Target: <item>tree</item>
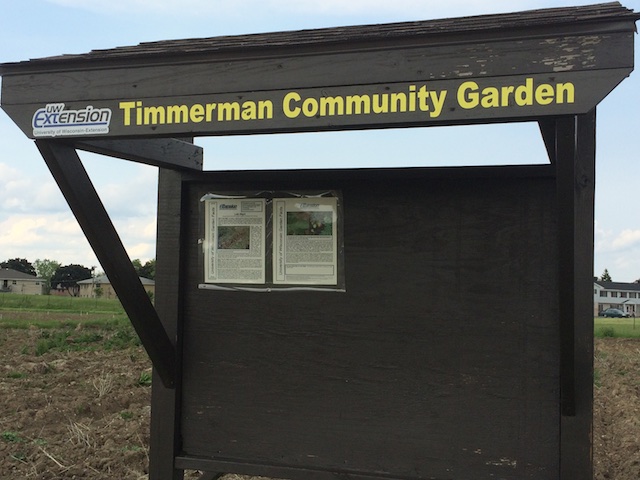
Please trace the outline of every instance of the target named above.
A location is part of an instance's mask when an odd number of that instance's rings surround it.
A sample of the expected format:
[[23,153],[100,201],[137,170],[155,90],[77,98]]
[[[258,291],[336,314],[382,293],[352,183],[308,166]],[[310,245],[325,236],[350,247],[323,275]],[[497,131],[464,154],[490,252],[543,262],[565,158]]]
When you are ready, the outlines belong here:
[[610,275],[606,267],[600,279],[602,281],[607,282],[611,282],[612,280]]
[[51,283],[52,287],[65,289],[71,295],[76,297],[79,293],[79,287],[77,284],[78,281],[89,279],[92,277],[92,272],[90,268],[75,264],[71,264],[64,266],[58,267],[51,279]]
[[33,266],[28,260],[19,258],[14,258],[1,262],[0,265],[1,268],[6,268],[11,269],[27,274],[31,275],[36,276],[36,271]]
[[155,279],[155,268],[156,260],[154,259],[148,260],[143,266],[140,259],[133,259],[132,263],[136,272],[138,276],[150,279]]
[[51,287],[51,279],[56,271],[60,267],[60,263],[54,260],[44,259],[35,259],[34,265],[37,275],[41,278],[45,280],[45,294],[49,294]]

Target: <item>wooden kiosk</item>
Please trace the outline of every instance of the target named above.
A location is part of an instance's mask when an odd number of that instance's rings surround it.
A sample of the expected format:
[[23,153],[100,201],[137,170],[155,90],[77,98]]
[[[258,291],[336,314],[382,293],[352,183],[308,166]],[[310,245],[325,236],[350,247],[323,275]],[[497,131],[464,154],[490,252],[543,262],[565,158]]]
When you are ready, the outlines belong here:
[[[592,293],[595,106],[633,70],[633,38],[638,15],[615,2],[589,6],[453,19],[152,43],[1,65],[3,109],[36,143],[119,296],[154,365],[150,460],[150,480],[180,479],[186,469],[202,470],[202,479],[214,479],[228,472],[297,479],[584,480],[592,478]],[[205,136],[517,122],[537,121],[551,161],[543,165],[463,168],[410,168],[213,172],[202,171],[202,150],[191,142],[195,136]],[[156,304],[150,302],[76,152],[84,150],[159,166]]]

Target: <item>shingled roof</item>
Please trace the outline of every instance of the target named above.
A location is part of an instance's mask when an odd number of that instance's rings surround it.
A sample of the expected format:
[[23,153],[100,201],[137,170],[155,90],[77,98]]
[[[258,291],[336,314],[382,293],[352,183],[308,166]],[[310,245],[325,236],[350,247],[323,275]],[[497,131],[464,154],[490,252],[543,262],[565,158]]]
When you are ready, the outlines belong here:
[[0,268],[0,279],[5,280],[43,280],[36,276],[32,275],[12,269],[6,268]]
[[598,280],[598,281],[593,282],[605,289],[610,290],[635,291],[640,291],[640,283],[632,283],[614,282],[610,282],[602,281]]
[[440,36],[484,32],[491,33],[535,27],[541,28],[566,24],[575,29],[579,24],[590,25],[601,22],[623,21],[628,29],[628,21],[640,20],[640,14],[624,7],[618,1],[584,6],[540,9],[521,12],[420,21],[359,26],[352,26],[242,35],[145,42],[132,46],[93,50],[84,54],[61,55],[18,62],[0,64],[0,74],[6,74],[25,66],[42,67],[81,62],[149,61],[160,56],[165,60],[171,57],[180,57],[218,53],[272,49],[288,47],[301,48],[332,44],[347,46],[369,44],[375,48],[375,43],[392,39],[397,41],[436,38]]

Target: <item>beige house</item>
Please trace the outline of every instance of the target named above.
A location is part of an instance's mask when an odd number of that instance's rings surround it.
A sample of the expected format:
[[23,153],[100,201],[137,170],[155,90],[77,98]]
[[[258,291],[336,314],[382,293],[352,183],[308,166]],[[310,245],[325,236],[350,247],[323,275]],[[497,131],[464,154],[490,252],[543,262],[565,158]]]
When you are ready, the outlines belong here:
[[[93,278],[77,282],[79,289],[79,297],[90,298],[101,297],[99,298],[115,299],[117,296],[106,274]],[[155,294],[155,281],[144,277],[139,277],[144,289],[153,297]]]
[[44,291],[45,280],[41,278],[11,269],[5,268],[0,268],[0,293],[14,293],[21,294],[42,295]]

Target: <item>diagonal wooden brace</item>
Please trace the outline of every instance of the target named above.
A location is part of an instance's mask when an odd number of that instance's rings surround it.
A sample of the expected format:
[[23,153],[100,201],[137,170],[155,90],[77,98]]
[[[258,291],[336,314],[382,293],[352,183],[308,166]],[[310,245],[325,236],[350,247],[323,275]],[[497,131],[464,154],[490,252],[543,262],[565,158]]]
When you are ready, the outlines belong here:
[[175,389],[176,377],[176,357],[175,342],[169,338],[150,299],[140,281],[128,255],[74,147],[67,144],[54,141],[37,140],[36,144],[59,187],[102,266],[165,387]]

